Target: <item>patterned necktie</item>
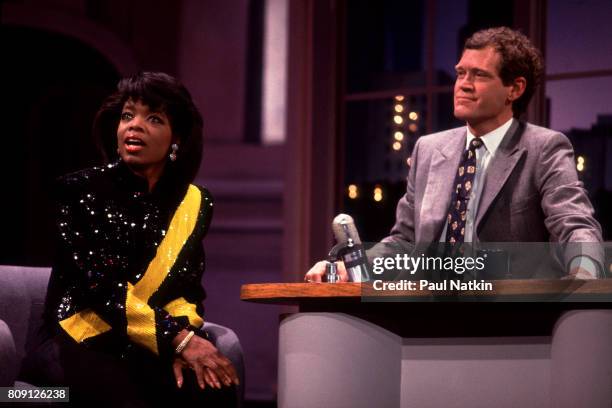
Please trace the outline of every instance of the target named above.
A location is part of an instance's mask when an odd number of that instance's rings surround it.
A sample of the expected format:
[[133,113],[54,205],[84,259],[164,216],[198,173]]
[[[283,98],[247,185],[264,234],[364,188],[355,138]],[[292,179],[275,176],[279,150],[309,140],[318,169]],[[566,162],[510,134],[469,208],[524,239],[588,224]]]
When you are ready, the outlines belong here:
[[484,143],[478,138],[474,138],[470,143],[468,149],[464,152],[462,160],[459,165],[455,179],[451,202],[447,218],[446,242],[452,244],[464,242],[466,217],[468,203],[471,192],[476,170],[476,149],[480,148]]

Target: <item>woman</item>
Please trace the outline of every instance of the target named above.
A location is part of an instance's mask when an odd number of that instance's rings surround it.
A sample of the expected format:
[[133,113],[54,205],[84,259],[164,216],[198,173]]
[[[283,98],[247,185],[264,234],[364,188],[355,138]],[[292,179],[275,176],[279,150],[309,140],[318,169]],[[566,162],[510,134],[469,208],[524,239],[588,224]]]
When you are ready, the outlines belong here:
[[204,406],[230,406],[238,378],[229,360],[220,354],[200,328],[203,324],[201,303],[205,296],[201,281],[204,265],[204,254],[201,243],[211,220],[213,202],[207,190],[190,184],[200,166],[202,145],[202,119],[187,90],[175,79],[165,74],[146,72],[120,81],[117,92],[107,99],[96,116],[94,132],[110,164],[73,173],[60,179],[57,190],[57,255],[51,275],[45,309],[45,339],[28,363],[47,367],[45,378],[37,379],[40,383],[70,386],[71,400],[80,403],[127,406],[149,406],[158,404],[203,401]]

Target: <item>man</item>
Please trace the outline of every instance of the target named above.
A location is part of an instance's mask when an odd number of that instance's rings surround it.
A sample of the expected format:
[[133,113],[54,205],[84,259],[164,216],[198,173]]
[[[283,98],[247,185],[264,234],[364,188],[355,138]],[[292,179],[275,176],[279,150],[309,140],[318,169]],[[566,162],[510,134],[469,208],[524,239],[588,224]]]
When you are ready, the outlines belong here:
[[[593,216],[593,208],[577,176],[572,147],[568,139],[560,133],[517,120],[524,112],[539,83],[543,70],[542,57],[525,35],[505,27],[480,30],[467,40],[460,60],[456,66],[456,80],[454,90],[454,115],[468,126],[421,137],[416,143],[412,154],[406,194],[398,203],[395,224],[385,242],[397,243],[458,242],[526,242],[601,243],[601,228]],[[602,273],[600,245],[569,245],[564,252],[562,262],[570,278],[589,279],[598,277]],[[306,281],[320,281],[325,272],[325,262],[318,262],[305,276]],[[339,274],[346,281],[344,265],[339,265]]]

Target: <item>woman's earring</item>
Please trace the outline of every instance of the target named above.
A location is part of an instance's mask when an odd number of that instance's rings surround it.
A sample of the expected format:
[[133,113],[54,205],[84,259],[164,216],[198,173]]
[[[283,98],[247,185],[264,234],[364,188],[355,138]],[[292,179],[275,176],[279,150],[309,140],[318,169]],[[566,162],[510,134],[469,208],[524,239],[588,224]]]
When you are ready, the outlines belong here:
[[169,159],[174,162],[175,160],[176,162],[177,157],[176,153],[178,150],[179,149],[178,144],[174,143],[171,146],[172,151],[169,155]]

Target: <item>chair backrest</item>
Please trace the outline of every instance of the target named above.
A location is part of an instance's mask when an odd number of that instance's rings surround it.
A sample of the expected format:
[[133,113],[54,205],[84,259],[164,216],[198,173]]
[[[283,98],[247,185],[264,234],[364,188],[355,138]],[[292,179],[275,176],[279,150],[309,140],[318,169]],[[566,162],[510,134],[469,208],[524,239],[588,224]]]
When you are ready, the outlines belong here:
[[34,338],[35,333],[42,324],[42,314],[50,272],[50,268],[44,267],[32,267],[0,265],[0,319],[5,321],[13,335],[17,356],[20,362],[23,357],[29,341]]
[[0,319],[0,387],[8,387],[13,386],[17,373],[18,365],[12,333],[6,323]]

